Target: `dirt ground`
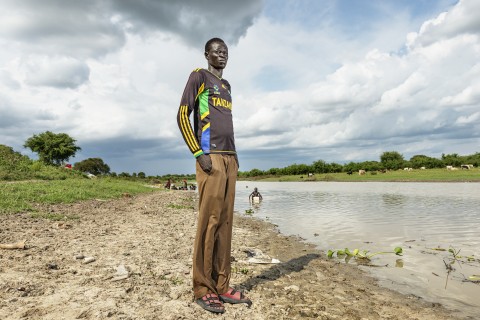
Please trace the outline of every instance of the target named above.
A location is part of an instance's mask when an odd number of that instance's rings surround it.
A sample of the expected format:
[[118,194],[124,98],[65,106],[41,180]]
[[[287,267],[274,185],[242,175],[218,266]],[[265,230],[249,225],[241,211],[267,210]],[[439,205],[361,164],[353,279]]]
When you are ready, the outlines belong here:
[[[270,224],[237,214],[234,223],[232,278],[231,285],[246,292],[253,302],[253,306],[226,304],[226,312],[222,315],[215,315],[203,310],[194,302],[191,287],[191,259],[196,219],[196,193],[188,191],[166,191],[107,201],[99,199],[68,205],[55,205],[42,208],[43,212],[65,215],[73,219],[60,222],[42,218],[32,218],[29,213],[0,216],[0,244],[26,239],[26,250],[0,250],[0,319],[287,319],[461,319],[438,304],[425,302],[417,297],[403,295],[380,287],[357,267],[326,259],[325,255],[295,238],[283,236]],[[260,264],[247,261],[256,249],[271,257],[281,261],[277,264]]]

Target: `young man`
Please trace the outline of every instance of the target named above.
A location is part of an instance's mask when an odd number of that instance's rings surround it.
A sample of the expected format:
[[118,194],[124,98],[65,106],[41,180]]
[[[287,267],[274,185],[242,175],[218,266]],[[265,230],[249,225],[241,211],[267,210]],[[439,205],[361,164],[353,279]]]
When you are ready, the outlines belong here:
[[[235,146],[232,117],[232,101],[230,93],[230,84],[222,76],[228,60],[228,48],[222,39],[212,38],[205,45],[205,57],[208,63],[208,69],[196,69],[191,73],[182,96],[177,118],[177,122],[185,142],[196,159],[196,175],[199,197],[199,212],[193,258],[193,289],[196,302],[206,310],[216,313],[225,312],[223,302],[234,303],[246,303],[251,306],[251,301],[240,292],[229,287],[231,269],[230,265],[233,212],[236,180],[238,169],[238,161]],[[192,127],[189,117],[192,111],[194,123]]]

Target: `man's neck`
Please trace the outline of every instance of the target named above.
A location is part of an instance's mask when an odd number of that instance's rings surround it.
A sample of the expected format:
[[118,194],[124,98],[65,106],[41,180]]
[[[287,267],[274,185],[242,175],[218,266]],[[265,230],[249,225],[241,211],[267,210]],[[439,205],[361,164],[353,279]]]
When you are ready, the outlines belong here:
[[213,74],[219,78],[221,79],[222,78],[223,70],[224,69],[217,69],[210,65],[209,64],[208,70]]

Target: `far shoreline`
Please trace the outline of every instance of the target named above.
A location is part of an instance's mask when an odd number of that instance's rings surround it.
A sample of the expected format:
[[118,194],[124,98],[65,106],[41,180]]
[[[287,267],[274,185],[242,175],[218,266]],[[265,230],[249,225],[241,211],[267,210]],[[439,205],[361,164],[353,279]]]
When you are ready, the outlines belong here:
[[238,181],[271,182],[409,182],[444,183],[448,183],[452,182],[457,183],[476,183],[480,182],[480,169],[476,168],[468,170],[458,170],[434,169],[427,169],[425,170],[415,169],[411,171],[400,170],[390,171],[383,173],[376,171],[368,171],[362,174],[357,172],[350,174],[345,172],[333,173],[317,173],[289,175],[266,175],[246,177],[239,174]]

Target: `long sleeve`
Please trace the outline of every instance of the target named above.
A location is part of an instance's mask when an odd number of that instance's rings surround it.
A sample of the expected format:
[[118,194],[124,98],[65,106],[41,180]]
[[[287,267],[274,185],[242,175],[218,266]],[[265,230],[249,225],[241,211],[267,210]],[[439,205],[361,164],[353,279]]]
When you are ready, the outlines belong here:
[[[187,146],[194,156],[197,157],[204,153],[199,144],[197,137],[195,133],[198,128],[198,105],[197,100],[204,87],[204,82],[198,68],[191,73],[183,93],[177,115],[177,123],[184,140]],[[195,111],[194,116],[193,114],[195,131],[194,130],[190,121],[190,116],[193,111]]]

